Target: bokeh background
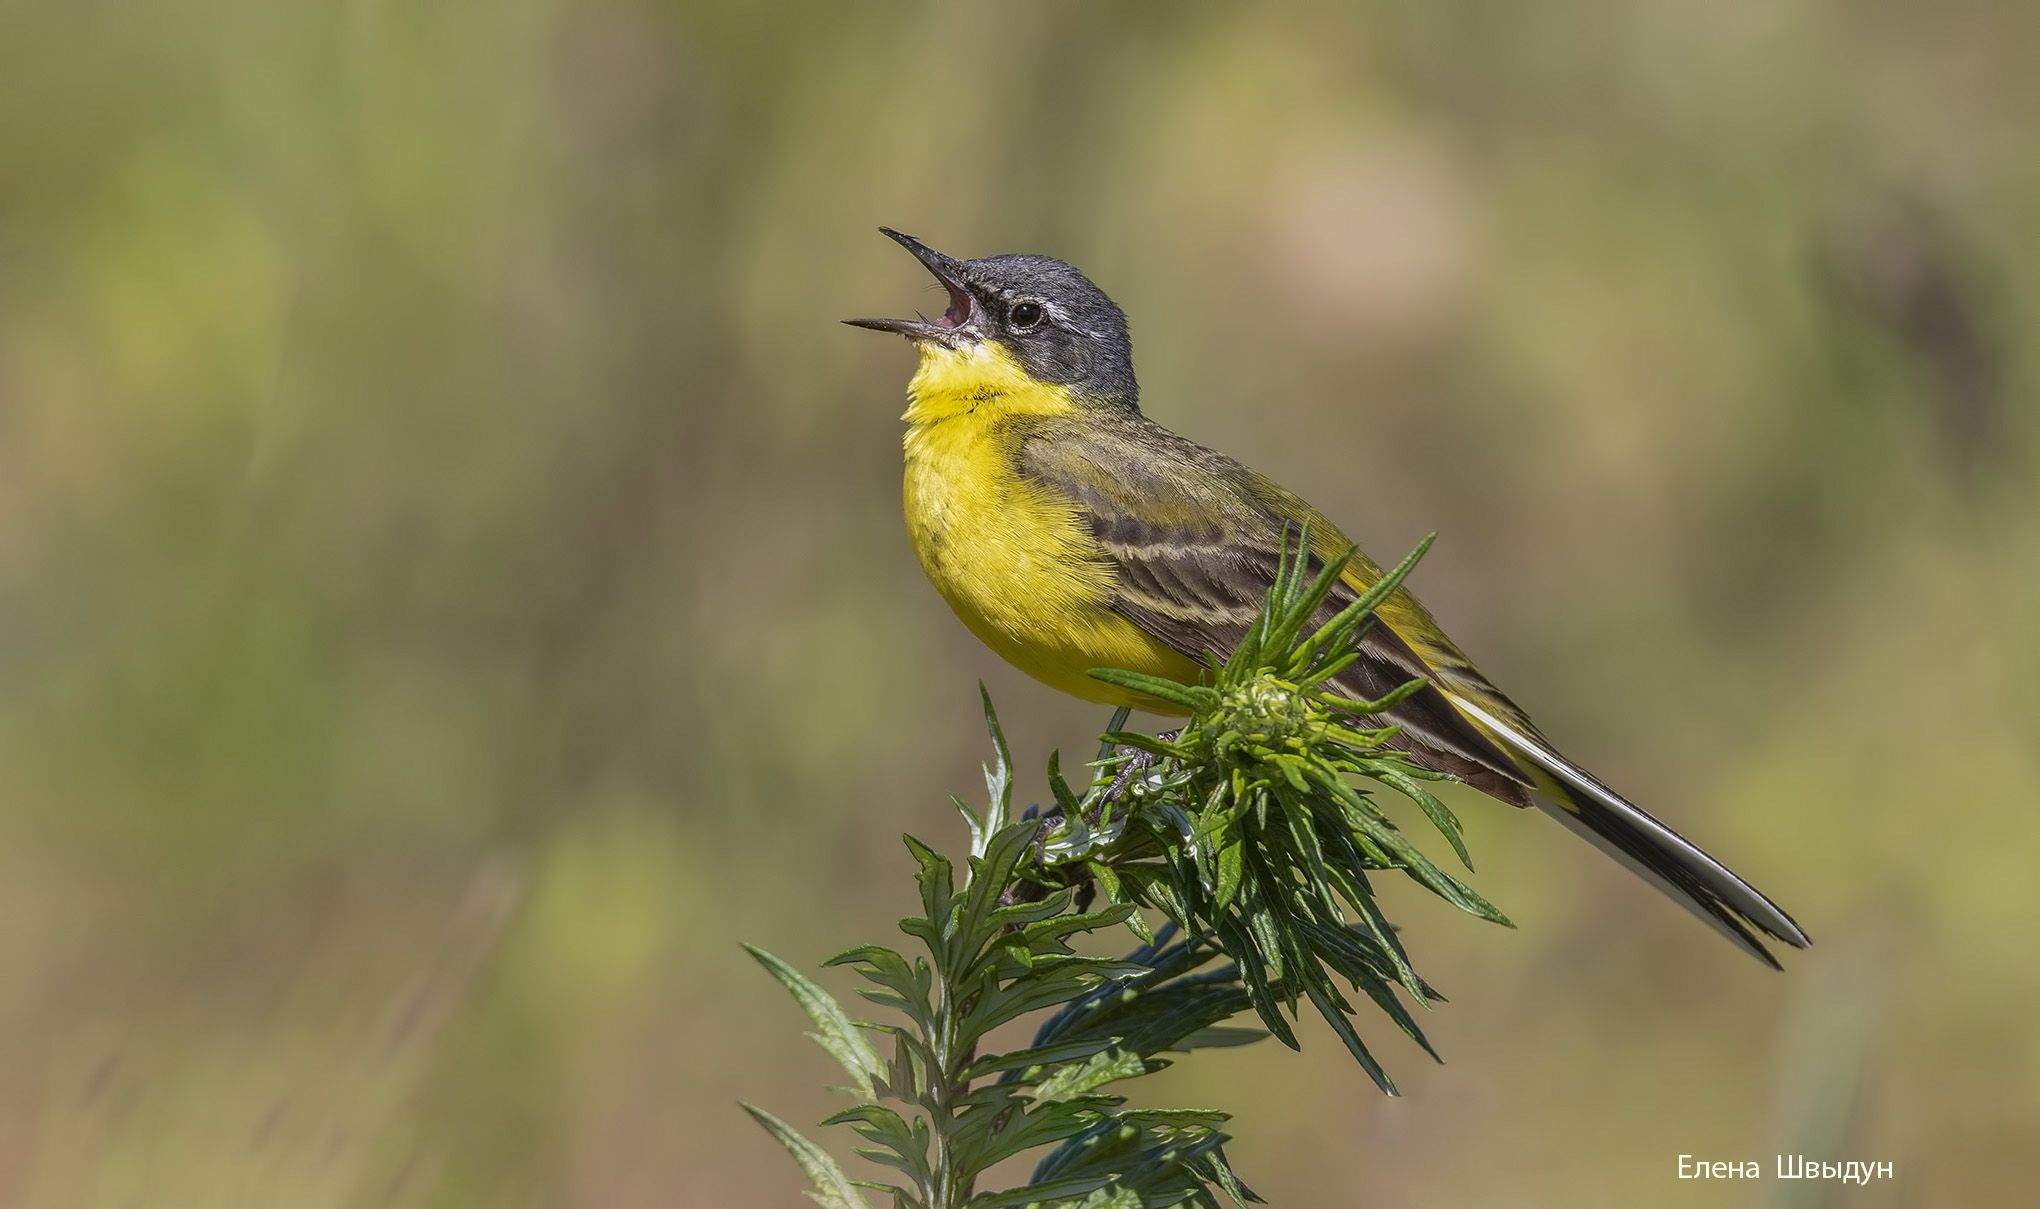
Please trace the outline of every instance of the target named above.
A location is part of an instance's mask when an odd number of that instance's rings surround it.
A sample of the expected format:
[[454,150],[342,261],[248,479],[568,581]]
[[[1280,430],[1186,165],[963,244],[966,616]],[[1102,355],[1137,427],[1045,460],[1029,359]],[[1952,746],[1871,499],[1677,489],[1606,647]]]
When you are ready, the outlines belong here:
[[[1269,1044],[1178,1067],[1150,1094],[1237,1109],[1239,1165],[1278,1206],[2001,1205],[2029,1196],[2040,1119],[2039,898],[2040,446],[2029,335],[2040,328],[2039,8],[1998,0],[1229,6],[183,0],[138,4],[0,6],[0,1163],[0,1206],[774,1206],[796,1203],[798,1172],[735,1108],[741,1096],[807,1125],[831,1109],[828,1063],[739,940],[806,962],[891,932],[910,902],[901,830],[959,843],[945,794],[977,784],[979,677],[1001,703],[1034,796],[1049,748],[1086,754],[1104,715],[1035,686],[979,650],[920,578],[897,519],[898,419],[910,351],[835,319],[941,305],[922,271],[873,230],[886,222],[960,254],[1044,250],[1081,263],[1130,310],[1150,414],[1283,478],[1387,558],[1441,530],[1417,586],[1470,650],[1572,750],[1778,896],[1821,942],[1778,977],[1756,967],[1549,824],[1461,797],[1484,891],[1520,921],[1509,933],[1391,887],[1420,963],[1453,999],[1429,1018],[1444,1067],[1368,1022],[1408,1096],[1385,1101],[1319,1031],[1302,1057]],[[1864,1190],[1676,1181],[1677,1155],[1757,1160],[1789,1150],[1895,1162],[1898,1179]]]

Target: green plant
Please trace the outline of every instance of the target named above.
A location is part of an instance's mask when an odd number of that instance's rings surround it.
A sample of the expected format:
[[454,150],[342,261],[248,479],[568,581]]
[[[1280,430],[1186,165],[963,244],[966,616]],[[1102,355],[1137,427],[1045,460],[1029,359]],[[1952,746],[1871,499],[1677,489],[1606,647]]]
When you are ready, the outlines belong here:
[[[852,1181],[826,1152],[768,1113],[748,1110],[794,1154],[829,1209],[858,1209],[865,1188],[891,1194],[898,1206],[947,1209],[1061,1205],[1119,1209],[1256,1200],[1225,1161],[1226,1113],[1129,1107],[1119,1085],[1167,1066],[1164,1055],[1275,1037],[1296,1048],[1293,1019],[1307,1000],[1385,1093],[1395,1088],[1352,1024],[1357,1010],[1340,985],[1355,989],[1435,1058],[1408,1006],[1436,1001],[1374,899],[1369,874],[1397,870],[1464,911],[1506,925],[1500,912],[1417,850],[1353,778],[1364,778],[1413,802],[1471,868],[1456,819],[1425,785],[1441,776],[1415,768],[1392,750],[1393,729],[1363,726],[1416,685],[1375,701],[1347,700],[1326,686],[1355,656],[1356,636],[1428,547],[1428,541],[1371,590],[1339,610],[1329,604],[1346,559],[1310,574],[1306,558],[1288,555],[1257,624],[1203,685],[1187,685],[1117,670],[1093,674],[1185,708],[1190,722],[1172,737],[1128,734],[1115,716],[1086,792],[1076,793],[1051,755],[1047,777],[1057,805],[1045,818],[1012,818],[1013,762],[987,697],[985,710],[995,754],[983,813],[957,800],[972,837],[962,886],[949,860],[911,836],[922,912],[900,924],[927,952],[912,959],[881,945],[862,946],[832,958],[874,984],[860,994],[905,1018],[900,1024],[854,1022],[826,992],[782,960],[751,950],[811,1016],[816,1038],[847,1071],[859,1103],[824,1123],[849,1125],[867,1143],[858,1154],[898,1173],[892,1182]],[[1121,960],[1077,953],[1072,939],[1120,925],[1133,930],[1142,946]],[[978,1192],[979,1177],[996,1162],[1048,1147],[1023,1186]],[[1027,1017],[1043,1017],[1025,1048],[991,1052],[992,1030]],[[890,1037],[893,1054],[882,1059],[869,1036]],[[1260,1028],[1223,1023],[1251,1011]],[[1145,911],[1166,919],[1151,931]]]

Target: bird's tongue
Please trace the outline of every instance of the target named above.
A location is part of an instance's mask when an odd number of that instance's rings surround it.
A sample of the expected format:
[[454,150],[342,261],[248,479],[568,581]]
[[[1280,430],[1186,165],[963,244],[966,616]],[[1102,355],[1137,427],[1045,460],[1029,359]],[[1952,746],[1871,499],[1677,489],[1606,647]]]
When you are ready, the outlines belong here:
[[943,327],[954,328],[963,324],[969,319],[971,311],[971,300],[967,292],[952,282],[938,278],[949,295],[949,303],[939,322]]

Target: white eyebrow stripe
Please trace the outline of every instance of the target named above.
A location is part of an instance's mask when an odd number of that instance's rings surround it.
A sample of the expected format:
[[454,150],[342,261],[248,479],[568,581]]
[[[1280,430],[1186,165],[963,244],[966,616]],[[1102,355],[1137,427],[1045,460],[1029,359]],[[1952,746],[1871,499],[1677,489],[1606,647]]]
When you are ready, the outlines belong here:
[[1071,327],[1085,335],[1098,339],[1107,339],[1107,333],[1078,327],[1072,322],[1070,313],[1058,304],[1046,299],[1030,299],[1042,305],[1051,319],[1066,326]]

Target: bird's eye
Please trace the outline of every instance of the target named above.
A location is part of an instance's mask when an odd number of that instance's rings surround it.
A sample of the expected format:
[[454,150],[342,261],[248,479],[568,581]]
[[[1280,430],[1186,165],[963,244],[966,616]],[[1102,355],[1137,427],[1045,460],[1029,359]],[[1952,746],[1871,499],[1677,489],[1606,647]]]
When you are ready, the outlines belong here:
[[1039,326],[1045,317],[1045,310],[1040,303],[1033,301],[1022,301],[1015,304],[1009,312],[1008,319],[1011,327],[1019,331],[1027,331]]

